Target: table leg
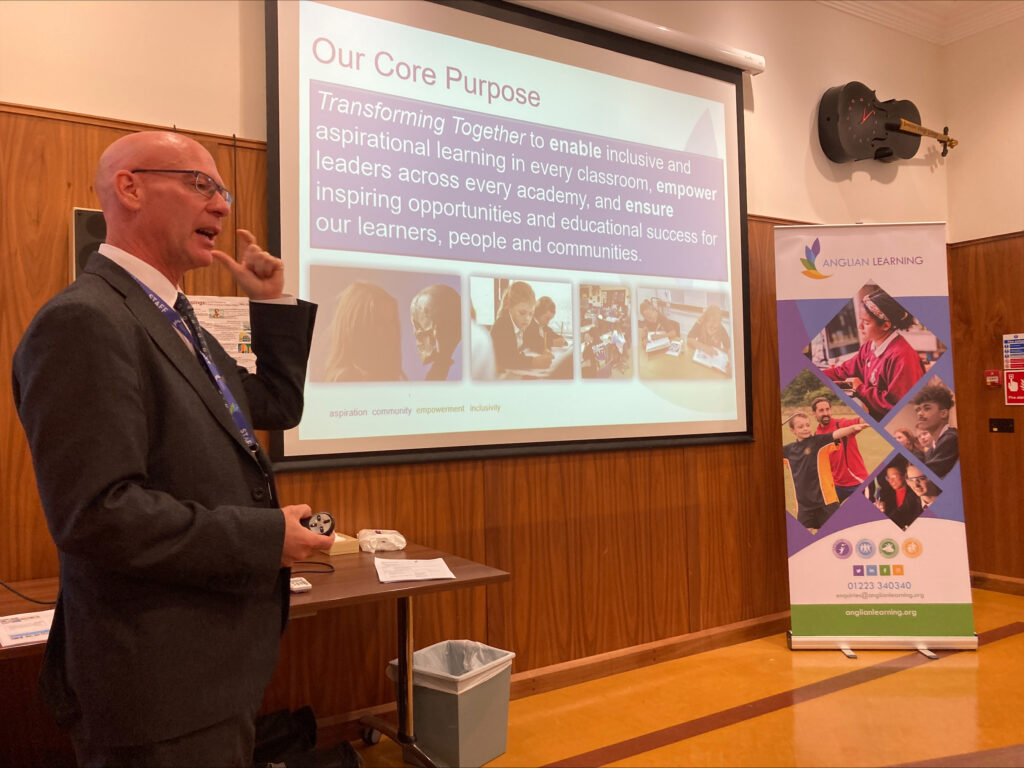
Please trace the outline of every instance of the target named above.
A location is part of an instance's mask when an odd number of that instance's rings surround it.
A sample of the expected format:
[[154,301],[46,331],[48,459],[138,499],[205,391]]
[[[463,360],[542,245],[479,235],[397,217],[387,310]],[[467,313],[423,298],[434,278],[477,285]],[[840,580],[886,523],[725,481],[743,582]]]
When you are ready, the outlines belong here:
[[413,703],[413,623],[411,599],[406,596],[397,600],[398,646],[398,681],[397,689],[398,729],[399,739],[404,743],[414,743],[415,739]]
[[436,764],[415,744],[413,696],[413,631],[411,597],[399,597],[397,609],[398,635],[397,706],[398,724],[397,728],[378,717],[368,716],[361,719],[361,724],[372,728],[389,737],[401,746],[404,761],[410,764],[423,766],[423,768],[437,768]]
[[421,766],[425,768],[439,768],[428,755],[423,752],[418,745],[413,742],[404,742],[395,725],[376,716],[364,716],[359,721],[361,725],[374,730],[396,742],[401,748],[403,761],[408,764]]

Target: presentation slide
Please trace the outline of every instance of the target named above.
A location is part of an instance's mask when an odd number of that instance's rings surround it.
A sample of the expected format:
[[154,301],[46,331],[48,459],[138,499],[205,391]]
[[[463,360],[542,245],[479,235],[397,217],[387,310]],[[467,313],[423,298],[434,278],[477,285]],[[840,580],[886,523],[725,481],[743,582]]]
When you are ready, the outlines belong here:
[[405,2],[279,2],[276,7],[276,72],[271,72],[272,166],[276,148],[280,217],[281,245],[290,291],[319,305],[302,422],[275,444],[276,460],[321,457],[409,457],[409,452],[467,450],[653,438],[739,436],[748,433],[746,365],[739,74],[723,80],[449,6],[412,0]]

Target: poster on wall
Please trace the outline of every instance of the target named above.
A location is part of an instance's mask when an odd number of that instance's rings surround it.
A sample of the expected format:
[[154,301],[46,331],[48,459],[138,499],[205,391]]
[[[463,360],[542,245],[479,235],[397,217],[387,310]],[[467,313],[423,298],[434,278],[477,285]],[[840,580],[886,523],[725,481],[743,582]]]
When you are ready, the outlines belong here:
[[780,381],[780,410],[791,605],[790,648],[976,648],[963,511],[948,298],[944,223],[879,225],[776,227],[775,235]]

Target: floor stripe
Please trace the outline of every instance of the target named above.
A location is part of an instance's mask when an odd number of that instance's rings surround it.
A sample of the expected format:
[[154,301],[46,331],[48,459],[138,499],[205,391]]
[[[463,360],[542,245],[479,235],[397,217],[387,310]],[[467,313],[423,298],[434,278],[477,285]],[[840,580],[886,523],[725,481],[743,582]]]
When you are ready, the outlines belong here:
[[892,768],[1016,768],[1024,764],[1024,744],[1017,744],[1005,747],[938,758],[924,761],[904,763]]
[[[928,663],[929,659],[916,651],[881,663],[842,674],[811,684],[763,698],[584,753],[548,764],[545,768],[588,768],[605,765],[751,719],[769,713]],[[1005,638],[1024,633],[1024,622],[1014,622],[979,635],[979,647]],[[938,657],[943,658],[963,651],[935,651]]]

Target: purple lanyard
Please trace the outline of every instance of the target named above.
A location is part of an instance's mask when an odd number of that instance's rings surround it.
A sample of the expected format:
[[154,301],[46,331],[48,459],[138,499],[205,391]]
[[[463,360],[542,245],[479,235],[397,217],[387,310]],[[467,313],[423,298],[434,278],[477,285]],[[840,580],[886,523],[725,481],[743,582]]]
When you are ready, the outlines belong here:
[[[252,430],[242,410],[216,365],[208,353],[205,341],[195,335],[180,314],[170,306],[157,294],[136,277],[136,282],[140,285],[173,328],[183,335],[194,349],[207,373],[220,392],[224,403],[248,449],[255,453],[259,447]],[[200,332],[197,326],[196,333]]]

